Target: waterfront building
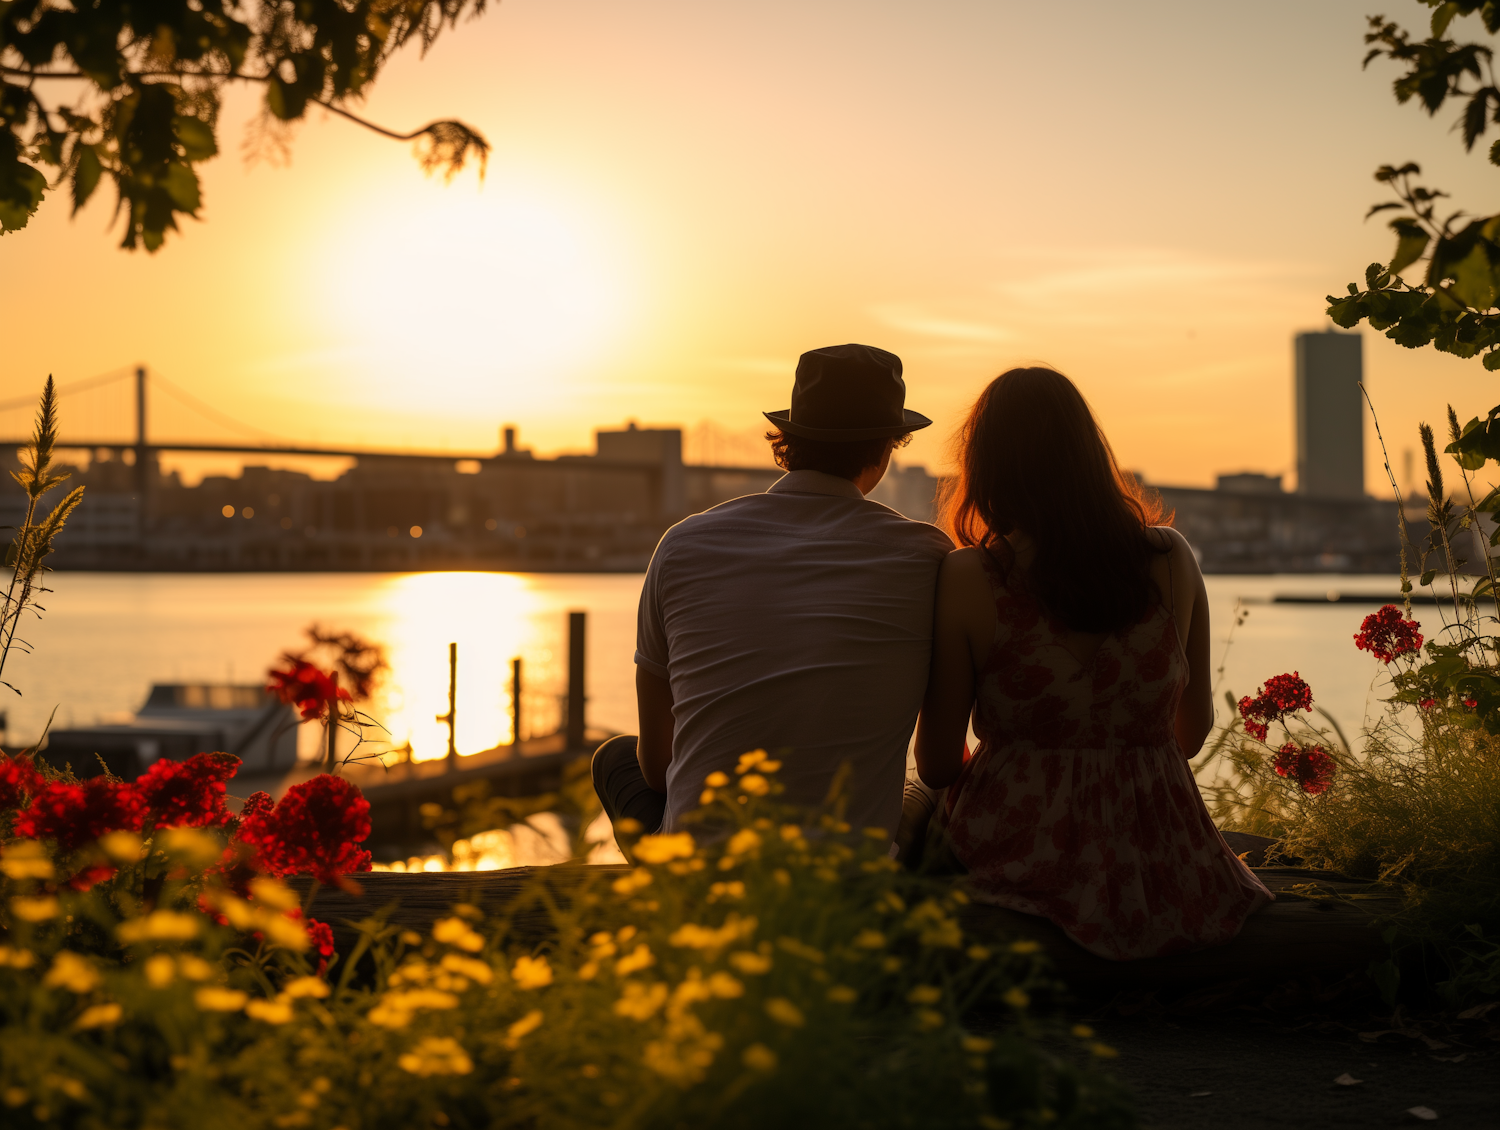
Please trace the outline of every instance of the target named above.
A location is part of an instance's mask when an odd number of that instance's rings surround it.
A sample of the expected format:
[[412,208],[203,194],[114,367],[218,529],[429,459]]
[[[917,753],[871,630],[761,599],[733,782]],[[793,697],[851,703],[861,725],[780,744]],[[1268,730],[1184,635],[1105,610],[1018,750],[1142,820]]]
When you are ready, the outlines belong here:
[[1360,384],[1362,377],[1362,337],[1356,333],[1342,333],[1331,328],[1325,331],[1298,333],[1294,340],[1294,398],[1297,480],[1297,493],[1308,497],[1357,499],[1365,497],[1363,432],[1364,414]]

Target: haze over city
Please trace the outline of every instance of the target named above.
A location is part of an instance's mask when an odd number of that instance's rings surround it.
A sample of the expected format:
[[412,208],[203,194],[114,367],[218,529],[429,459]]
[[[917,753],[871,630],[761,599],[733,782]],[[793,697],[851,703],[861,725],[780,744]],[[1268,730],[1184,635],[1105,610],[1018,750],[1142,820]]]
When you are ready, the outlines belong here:
[[[471,168],[450,184],[423,176],[407,147],[321,114],[291,136],[288,165],[242,157],[255,91],[233,94],[223,123],[224,153],[206,168],[204,215],[153,256],[116,250],[108,191],[72,219],[59,192],[25,230],[0,240],[0,298],[12,327],[0,365],[0,396],[31,395],[50,371],[64,384],[141,363],[241,423],[284,438],[322,443],[490,451],[508,421],[541,453],[589,449],[594,428],[630,419],[752,435],[762,409],[784,408],[797,354],[828,341],[873,341],[905,357],[911,403],[937,420],[902,457],[942,469],[951,429],[984,380],[1014,362],[1048,361],[1073,377],[1094,403],[1124,463],[1158,482],[1210,485],[1216,473],[1250,469],[1292,475],[1291,334],[1325,325],[1322,300],[1392,250],[1384,225],[1361,217],[1383,191],[1370,177],[1377,164],[1414,159],[1462,205],[1480,200],[1485,168],[1416,109],[1392,104],[1389,69],[1360,70],[1366,4],[1273,2],[1245,9],[1175,2],[1055,7],[970,2],[705,5],[659,0],[624,7],[595,0],[508,0],[442,38],[424,61],[411,51],[395,62],[362,112],[394,130],[456,116],[480,128],[495,147],[483,185]],[[1476,363],[1397,347],[1365,329],[1365,372],[1398,468],[1419,419],[1438,423],[1450,398],[1463,418],[1490,407],[1493,382]],[[214,438],[231,434],[157,400],[156,434]],[[1367,490],[1382,490],[1378,444],[1367,442]]]

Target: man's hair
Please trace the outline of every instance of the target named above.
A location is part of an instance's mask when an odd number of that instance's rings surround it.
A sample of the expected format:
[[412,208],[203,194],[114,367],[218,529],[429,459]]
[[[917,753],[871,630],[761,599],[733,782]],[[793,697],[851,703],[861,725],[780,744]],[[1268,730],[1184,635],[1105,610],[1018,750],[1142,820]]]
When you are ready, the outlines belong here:
[[881,462],[889,449],[904,447],[910,442],[911,432],[896,436],[842,442],[810,439],[773,429],[766,434],[776,463],[786,471],[813,470],[853,481],[864,470]]

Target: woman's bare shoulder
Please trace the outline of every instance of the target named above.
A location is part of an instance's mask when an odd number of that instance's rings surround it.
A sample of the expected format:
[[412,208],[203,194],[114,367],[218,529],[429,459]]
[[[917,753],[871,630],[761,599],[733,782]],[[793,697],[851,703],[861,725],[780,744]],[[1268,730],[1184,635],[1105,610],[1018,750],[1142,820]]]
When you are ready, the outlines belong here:
[[946,555],[942,563],[939,576],[939,585],[951,590],[972,591],[978,589],[988,590],[988,580],[986,576],[982,549],[970,546],[956,549]]

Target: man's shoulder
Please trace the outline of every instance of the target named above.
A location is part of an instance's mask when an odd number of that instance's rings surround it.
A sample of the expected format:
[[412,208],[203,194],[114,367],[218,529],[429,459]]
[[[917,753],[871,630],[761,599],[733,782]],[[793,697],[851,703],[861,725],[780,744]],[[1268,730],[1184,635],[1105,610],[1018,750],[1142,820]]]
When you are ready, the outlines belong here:
[[947,534],[930,523],[913,520],[877,502],[866,499],[852,499],[784,493],[762,493],[733,499],[678,521],[662,536],[658,553],[726,537],[733,539],[737,531],[760,539],[782,537],[790,541],[833,539],[882,544],[901,553],[911,553],[939,560],[954,547]]

